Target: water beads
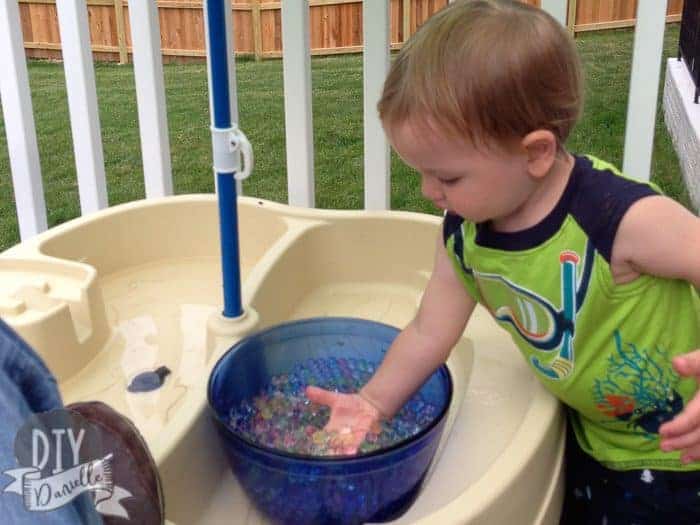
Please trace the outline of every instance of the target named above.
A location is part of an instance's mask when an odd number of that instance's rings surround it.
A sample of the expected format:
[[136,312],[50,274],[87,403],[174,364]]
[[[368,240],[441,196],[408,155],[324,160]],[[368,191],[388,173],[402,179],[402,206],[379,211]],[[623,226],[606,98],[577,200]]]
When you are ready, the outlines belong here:
[[[329,357],[329,358],[310,359],[296,364],[290,373],[273,376],[265,389],[252,399],[244,400],[239,406],[232,409],[230,423],[233,430],[255,444],[297,454],[320,456],[342,455],[343,436],[335,432],[328,432],[323,429],[329,418],[330,408],[310,402],[303,393],[307,385],[311,385],[343,393],[355,393],[370,379],[377,365],[362,359]],[[357,454],[364,454],[388,447],[413,436],[430,423],[436,415],[436,408],[416,394],[392,420],[382,422],[380,433],[368,433]]]

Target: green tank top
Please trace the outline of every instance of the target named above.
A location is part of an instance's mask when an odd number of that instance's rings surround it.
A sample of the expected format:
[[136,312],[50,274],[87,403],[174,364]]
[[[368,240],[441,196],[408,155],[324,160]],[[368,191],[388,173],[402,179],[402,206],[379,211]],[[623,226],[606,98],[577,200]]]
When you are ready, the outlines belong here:
[[570,418],[581,448],[607,467],[618,470],[646,468],[669,470],[699,470],[700,464],[681,465],[679,452],[663,453],[659,448],[658,427],[681,412],[698,388],[694,379],[681,379],[672,368],[671,358],[700,347],[700,302],[695,288],[687,282],[644,275],[624,285],[615,285],[609,267],[614,236],[625,212],[639,199],[660,193],[654,186],[625,177],[611,165],[592,157],[577,157],[564,193],[553,211],[539,224],[519,232],[507,233],[492,231],[487,223],[473,224],[452,213],[445,214],[443,234],[448,254],[468,293],[488,310],[500,326],[508,331],[541,383],[573,410]]

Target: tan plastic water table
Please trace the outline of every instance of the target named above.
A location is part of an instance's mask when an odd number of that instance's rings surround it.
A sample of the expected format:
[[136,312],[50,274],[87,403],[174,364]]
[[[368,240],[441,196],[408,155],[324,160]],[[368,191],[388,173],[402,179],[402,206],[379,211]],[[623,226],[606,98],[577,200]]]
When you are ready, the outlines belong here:
[[[65,223],[0,254],[0,315],[40,353],[56,376],[65,402],[97,399],[106,402],[132,420],[144,436],[159,467],[164,487],[167,519],[176,524],[264,523],[231,475],[207,412],[206,385],[211,367],[226,349],[248,333],[285,321],[318,316],[352,316],[403,327],[415,313],[433,263],[434,242],[440,226],[439,217],[403,212],[336,211],[300,209],[247,197],[238,198],[243,303],[246,314],[235,322],[221,318],[221,277],[217,203],[214,194],[131,202]],[[563,414],[557,401],[537,382],[507,334],[499,329],[486,311],[478,308],[447,362],[456,385],[446,428],[433,468],[417,501],[397,523],[446,524],[558,524],[562,500]],[[172,372],[160,389],[147,393],[129,393],[125,387],[136,374],[165,364]]]

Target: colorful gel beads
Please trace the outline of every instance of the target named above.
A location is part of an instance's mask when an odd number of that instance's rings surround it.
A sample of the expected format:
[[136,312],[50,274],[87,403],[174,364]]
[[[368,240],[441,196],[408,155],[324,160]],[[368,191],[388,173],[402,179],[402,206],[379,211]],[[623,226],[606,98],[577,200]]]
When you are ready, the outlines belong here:
[[[230,424],[233,430],[255,444],[296,454],[322,456],[342,454],[336,433],[323,430],[330,413],[329,408],[309,401],[304,394],[305,386],[312,385],[343,393],[355,393],[372,377],[377,365],[362,359],[328,357],[328,358],[310,359],[296,365],[290,373],[276,375],[261,393],[252,399],[246,400],[232,410]],[[382,422],[380,433],[368,433],[357,454],[364,454],[388,447],[415,435],[428,425],[436,416],[436,408],[416,395],[406,404],[392,420]]]

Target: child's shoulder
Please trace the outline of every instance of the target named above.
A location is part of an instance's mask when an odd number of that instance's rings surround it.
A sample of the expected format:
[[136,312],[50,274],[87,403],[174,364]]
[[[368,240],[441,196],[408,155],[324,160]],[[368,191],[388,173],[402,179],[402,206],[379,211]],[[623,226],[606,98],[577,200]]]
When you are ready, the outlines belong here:
[[605,259],[610,260],[612,245],[622,218],[634,203],[645,197],[661,195],[660,189],[652,183],[638,180],[620,171],[615,165],[591,155],[575,155],[575,162],[565,196],[568,201],[568,212],[589,236]]
[[661,190],[653,183],[639,180],[621,172],[615,165],[591,155],[574,155],[575,160],[570,179],[563,198],[569,202],[570,213],[585,216],[594,212],[617,210],[622,212],[642,197],[662,194]]
[[578,185],[581,185],[583,190],[604,186],[609,186],[609,191],[618,191],[623,188],[650,188],[656,193],[661,193],[661,191],[654,183],[647,181],[642,181],[634,178],[629,174],[624,173],[614,164],[589,154],[574,154],[575,161],[572,173],[578,180]]

